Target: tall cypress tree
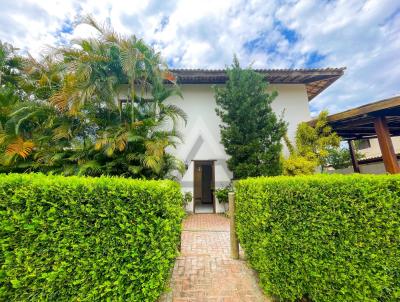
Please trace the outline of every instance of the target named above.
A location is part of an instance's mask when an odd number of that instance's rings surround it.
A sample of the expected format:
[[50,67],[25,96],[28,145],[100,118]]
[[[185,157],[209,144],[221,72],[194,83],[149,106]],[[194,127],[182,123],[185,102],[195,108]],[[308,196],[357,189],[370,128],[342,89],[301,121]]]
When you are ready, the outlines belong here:
[[228,80],[225,87],[215,87],[215,96],[217,105],[216,112],[220,117],[222,122],[220,126],[221,140],[226,152],[230,157],[227,162],[229,168],[233,173],[235,179],[250,177],[254,176],[277,175],[281,174],[282,168],[280,160],[281,156],[282,146],[281,142],[287,127],[282,118],[278,118],[271,108],[271,104],[278,94],[276,92],[268,93],[268,84],[263,76],[250,68],[244,69],[241,68],[238,60],[235,56],[231,67],[227,69]]

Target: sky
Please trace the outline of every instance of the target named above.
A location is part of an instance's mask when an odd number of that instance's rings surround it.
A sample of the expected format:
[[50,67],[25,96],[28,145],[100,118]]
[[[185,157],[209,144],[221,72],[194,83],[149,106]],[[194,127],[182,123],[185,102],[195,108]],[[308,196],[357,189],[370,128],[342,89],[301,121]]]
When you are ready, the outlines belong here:
[[46,47],[68,44],[74,38],[91,36],[94,32],[84,25],[74,26],[80,17],[90,14],[97,20],[111,25],[117,31],[126,35],[135,34],[160,51],[170,68],[224,68],[232,63],[233,54],[237,55],[242,65],[257,68],[311,68],[346,67],[345,75],[309,103],[313,116],[324,108],[333,113],[400,94],[400,0],[394,0],[300,0],[263,0],[259,1],[227,0],[132,0],[128,1],[106,0],[0,0],[0,41],[11,43],[21,51],[39,57],[46,51]]

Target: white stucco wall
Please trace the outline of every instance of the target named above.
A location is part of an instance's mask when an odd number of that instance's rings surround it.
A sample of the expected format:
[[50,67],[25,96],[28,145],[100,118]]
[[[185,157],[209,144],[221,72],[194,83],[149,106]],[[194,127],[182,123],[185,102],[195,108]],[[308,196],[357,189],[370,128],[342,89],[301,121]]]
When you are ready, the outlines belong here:
[[[369,139],[370,143],[370,147],[358,151],[365,156],[364,157],[364,158],[368,158],[377,157],[381,156],[381,152],[379,144],[377,138]],[[396,136],[398,137],[391,137],[391,138],[395,152],[398,153],[400,152],[400,136]]]
[[[181,183],[183,191],[189,191],[193,193],[193,160],[216,160],[215,165],[215,180],[216,188],[224,187],[229,184],[233,174],[227,168],[226,161],[228,157],[224,150],[223,146],[220,142],[219,118],[215,112],[216,104],[214,96],[214,92],[211,85],[181,85],[183,99],[174,98],[169,101],[183,109],[188,116],[188,121],[186,127],[182,121],[178,126],[184,138],[184,143],[180,144],[175,150],[168,150],[182,160],[188,165],[188,169],[181,179]],[[275,100],[272,106],[273,110],[278,114],[284,113],[284,118],[288,123],[288,133],[290,138],[293,138],[298,122],[310,120],[309,106],[306,92],[305,85],[276,85],[271,88],[278,91],[278,96]],[[216,212],[224,212],[224,207],[217,202],[216,208]],[[188,212],[193,209],[193,203],[190,203],[187,208]]]
[[[374,163],[364,164],[359,165],[361,174],[387,174],[385,167],[383,163],[384,162],[378,162]],[[329,174],[353,174],[354,172],[353,167],[351,166],[346,168],[328,171]],[[400,160],[398,160],[399,166],[400,164]]]
[[[308,99],[305,85],[295,85],[282,84],[270,86],[272,90],[276,90],[278,92],[278,96],[271,105],[275,113],[279,115],[283,112],[283,117],[288,123],[288,136],[291,141],[293,141],[297,127],[298,123],[305,121],[309,121],[311,118]],[[286,147],[284,144],[284,155],[289,155]]]

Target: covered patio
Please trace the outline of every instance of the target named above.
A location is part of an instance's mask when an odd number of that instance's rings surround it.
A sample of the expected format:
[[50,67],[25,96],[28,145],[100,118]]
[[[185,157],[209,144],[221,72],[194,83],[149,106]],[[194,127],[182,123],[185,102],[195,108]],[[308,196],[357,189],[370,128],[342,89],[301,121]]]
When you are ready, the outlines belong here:
[[[400,96],[394,97],[367,104],[362,106],[338,113],[328,116],[328,122],[336,133],[348,142],[354,172],[360,173],[360,167],[355,155],[354,140],[377,138],[379,143],[383,161],[386,171],[391,174],[400,173],[400,167],[398,163],[396,154],[394,150],[391,137],[400,135]],[[315,124],[315,120],[309,122],[310,126]]]

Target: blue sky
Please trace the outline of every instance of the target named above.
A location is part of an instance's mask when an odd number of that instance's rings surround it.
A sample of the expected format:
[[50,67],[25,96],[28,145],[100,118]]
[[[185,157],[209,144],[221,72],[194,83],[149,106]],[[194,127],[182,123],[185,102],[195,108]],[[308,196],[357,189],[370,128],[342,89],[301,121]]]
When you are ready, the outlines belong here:
[[176,1],[156,0],[142,1],[82,0],[58,1],[0,0],[0,40],[10,42],[20,49],[38,57],[45,51],[45,45],[58,45],[67,43],[73,38],[92,35],[91,30],[84,26],[73,27],[78,17],[89,13],[101,21],[108,22],[118,31],[124,34],[134,34],[143,38],[160,52],[171,67],[192,68],[223,68],[231,63],[234,52],[244,66],[251,64],[256,68],[308,68],[347,67],[345,75],[310,103],[313,114],[326,107],[331,113],[337,112],[366,103],[400,94],[400,1],[388,0],[350,0],[334,1],[312,0],[298,1],[269,0],[253,1],[231,0],[184,0]]

